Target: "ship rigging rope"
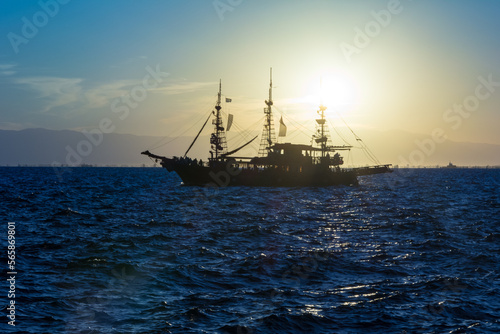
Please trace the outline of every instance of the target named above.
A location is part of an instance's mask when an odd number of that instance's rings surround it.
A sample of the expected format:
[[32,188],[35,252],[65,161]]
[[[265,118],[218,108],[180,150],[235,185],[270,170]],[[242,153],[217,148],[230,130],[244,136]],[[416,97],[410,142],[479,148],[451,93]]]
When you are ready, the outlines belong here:
[[[153,150],[166,145],[176,140],[194,128],[210,114],[213,112],[212,102],[209,102],[210,107],[208,112],[201,117],[189,127],[183,131],[177,135],[173,136],[165,136],[153,144],[148,150]],[[255,136],[251,133],[253,128],[262,123],[265,117],[263,115],[258,121],[253,124],[247,129],[243,129],[239,126],[237,122],[233,121],[232,127],[238,130],[241,139],[238,144],[248,140],[249,136]],[[227,119],[227,115],[229,112],[224,111],[229,109],[227,103],[225,103],[225,98],[221,100],[225,107],[221,110],[221,114]],[[253,146],[254,150],[258,150],[258,144],[255,144],[253,141],[250,146]],[[171,139],[163,143],[163,141],[170,138]]]
[[[238,131],[238,135],[240,139],[237,143],[236,141],[234,146],[239,147],[243,142],[247,142],[249,141],[249,137],[252,137],[256,134],[252,134],[253,128],[262,123],[265,117],[266,116],[262,116],[258,121],[254,123],[246,129],[242,129],[234,120],[232,126]],[[258,150],[258,146],[255,142],[251,142],[250,146],[257,150]]]
[[[298,122],[296,122],[290,118],[288,116],[285,112],[279,109],[275,106],[273,106],[279,113],[282,117],[283,116],[288,123],[294,125],[298,131],[303,132],[301,133],[305,135],[310,137],[311,133],[310,129],[307,129],[305,126]],[[300,130],[300,128],[304,129],[304,131]]]
[[331,126],[335,132],[338,136],[339,137],[341,138],[345,145],[346,143],[348,146],[352,146],[345,138],[340,132],[339,128],[338,130],[334,125],[333,127],[333,122],[328,121],[331,125]]
[[[295,125],[296,129],[306,136],[310,136],[311,135],[311,131],[305,127],[305,126],[298,122],[292,121],[292,119],[287,116],[284,112],[275,107],[274,107],[285,119],[285,120],[293,125]],[[331,124],[336,134],[341,138],[343,142],[349,146],[351,146],[351,145],[345,138],[337,129],[337,128],[332,125],[334,124]],[[296,133],[292,138],[292,139],[296,137],[297,135]],[[304,129],[306,131],[302,131],[300,128]],[[293,130],[292,133],[294,132]]]
[[377,164],[380,165],[380,162],[373,153],[364,142],[351,128],[336,110],[338,116],[343,122],[351,132],[354,136],[357,142],[358,141],[361,145],[361,147],[363,151],[369,159],[370,159]]
[[302,131],[297,129],[295,129],[291,131],[289,135],[288,133],[287,136],[286,135],[288,141],[292,141],[301,134],[302,134]]
[[[206,118],[209,113],[213,113],[212,112],[211,108],[209,112],[204,114],[201,118],[188,128],[181,133],[177,135],[176,135],[172,138],[172,136],[165,136],[150,147],[149,150],[153,150],[166,145],[176,140],[185,134],[192,129],[202,121]],[[171,139],[164,143],[160,143],[163,141],[168,138],[171,138]]]

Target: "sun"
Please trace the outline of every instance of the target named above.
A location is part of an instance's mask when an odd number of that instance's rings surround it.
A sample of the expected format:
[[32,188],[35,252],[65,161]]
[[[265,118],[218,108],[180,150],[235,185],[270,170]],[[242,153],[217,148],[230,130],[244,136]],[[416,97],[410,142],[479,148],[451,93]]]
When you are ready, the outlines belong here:
[[316,74],[315,78],[311,78],[309,85],[309,90],[314,100],[318,105],[321,104],[329,108],[334,108],[344,110],[352,108],[358,101],[358,90],[354,80],[348,75],[340,71],[324,71]]

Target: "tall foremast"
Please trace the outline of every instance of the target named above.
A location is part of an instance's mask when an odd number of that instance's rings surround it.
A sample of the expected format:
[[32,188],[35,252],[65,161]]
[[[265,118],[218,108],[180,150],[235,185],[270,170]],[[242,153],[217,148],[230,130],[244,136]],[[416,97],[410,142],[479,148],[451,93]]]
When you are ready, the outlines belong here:
[[223,157],[220,157],[227,153],[227,146],[225,130],[222,119],[221,110],[221,79],[219,85],[218,97],[217,102],[215,107],[215,111],[213,111],[215,118],[212,122],[214,126],[214,129],[210,139],[211,147],[212,150],[210,152],[212,160],[217,160]]
[[261,142],[259,150],[259,156],[264,157],[268,155],[271,147],[276,140],[275,137],[274,125],[272,113],[272,107],[273,103],[272,94],[272,67],[270,70],[270,77],[269,96],[268,100],[265,100],[266,108],[264,108],[265,120],[261,138]]

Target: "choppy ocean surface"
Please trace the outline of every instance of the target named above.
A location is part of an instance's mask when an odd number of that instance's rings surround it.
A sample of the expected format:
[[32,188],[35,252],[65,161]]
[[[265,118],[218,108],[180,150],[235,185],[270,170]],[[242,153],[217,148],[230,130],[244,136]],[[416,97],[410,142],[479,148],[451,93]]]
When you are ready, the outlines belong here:
[[316,188],[257,188],[235,187],[215,189],[182,186],[176,176],[158,168],[67,168],[61,176],[51,168],[0,168],[0,189],[2,225],[2,273],[7,271],[7,221],[16,222],[16,327],[7,325],[8,283],[3,283],[1,332],[39,333],[500,333],[500,169],[436,169],[400,170],[392,174],[361,177],[359,186]]

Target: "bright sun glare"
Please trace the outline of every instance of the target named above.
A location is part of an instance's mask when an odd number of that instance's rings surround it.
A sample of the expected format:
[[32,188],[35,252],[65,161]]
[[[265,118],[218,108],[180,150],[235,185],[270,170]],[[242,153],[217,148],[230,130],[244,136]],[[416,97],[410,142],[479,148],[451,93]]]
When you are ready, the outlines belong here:
[[317,105],[322,104],[329,108],[336,108],[340,110],[347,110],[357,103],[358,97],[358,92],[354,80],[344,73],[340,72],[325,71],[317,74],[309,80],[307,87],[305,102],[311,103]]

